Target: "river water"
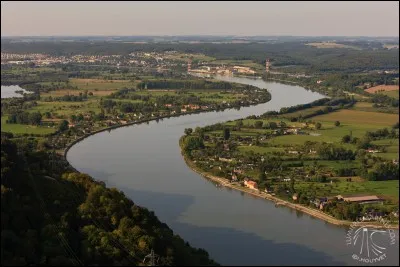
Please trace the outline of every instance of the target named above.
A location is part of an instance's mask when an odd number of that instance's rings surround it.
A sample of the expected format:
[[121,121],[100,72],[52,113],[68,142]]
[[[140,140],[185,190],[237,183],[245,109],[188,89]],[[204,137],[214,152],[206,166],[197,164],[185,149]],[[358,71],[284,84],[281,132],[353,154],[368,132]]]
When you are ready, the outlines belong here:
[[[358,263],[351,258],[356,248],[346,245],[346,228],[334,226],[297,211],[284,207],[276,207],[272,202],[224,187],[216,187],[214,183],[197,174],[187,167],[181,155],[178,140],[183,134],[185,128],[192,128],[244,117],[299,104],[309,103],[324,96],[297,86],[264,81],[257,79],[219,76],[218,79],[249,84],[262,88],[266,88],[271,92],[272,100],[267,103],[244,108],[175,117],[138,125],[133,125],[99,133],[76,144],[68,152],[67,159],[76,169],[121,190],[137,204],[154,211],[160,220],[166,223],[179,235],[193,246],[203,248],[209,252],[211,258],[224,265],[353,265]],[[387,239],[381,240],[386,248],[386,258],[381,264],[399,265],[398,231],[396,231],[396,245],[390,245]]]
[[13,85],[7,86],[1,85],[1,98],[7,98],[18,97],[22,97],[22,94],[21,94],[14,92],[19,90],[23,91],[25,93],[29,93],[29,91],[24,90],[24,89],[17,85]]

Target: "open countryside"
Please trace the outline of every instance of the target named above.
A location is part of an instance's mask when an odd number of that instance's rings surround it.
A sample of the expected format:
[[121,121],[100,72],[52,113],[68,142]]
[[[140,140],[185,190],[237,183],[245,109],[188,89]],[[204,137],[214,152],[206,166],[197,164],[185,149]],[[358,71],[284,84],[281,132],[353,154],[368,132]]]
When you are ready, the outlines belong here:
[[250,5],[245,1],[224,3],[141,2],[63,3],[2,1],[1,82],[2,97],[1,104],[1,266],[354,266],[399,266],[399,70],[398,3],[379,1],[367,3],[259,2]]

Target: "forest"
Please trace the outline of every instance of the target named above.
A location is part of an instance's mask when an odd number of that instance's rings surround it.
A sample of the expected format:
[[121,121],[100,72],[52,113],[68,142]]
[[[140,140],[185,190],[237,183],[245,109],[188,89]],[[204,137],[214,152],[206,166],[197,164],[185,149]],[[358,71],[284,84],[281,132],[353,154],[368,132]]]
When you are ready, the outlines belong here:
[[186,53],[200,53],[221,60],[252,60],[257,63],[264,65],[266,57],[270,58],[272,65],[276,67],[293,65],[299,66],[308,72],[353,72],[371,70],[398,69],[399,55],[398,50],[394,49],[390,50],[384,49],[365,49],[361,50],[340,48],[330,48],[320,49],[308,45],[303,41],[294,41],[270,43],[259,43],[255,42],[244,44],[222,44],[202,43],[198,44],[176,43],[149,43],[143,44],[121,43],[100,41],[96,42],[50,42],[14,43],[10,41],[2,41],[1,48],[2,52],[15,53],[44,53],[57,56],[69,56],[75,54],[104,55],[127,55],[133,52],[141,51],[146,52],[155,52],[176,51]]
[[193,248],[176,234],[164,223],[160,222],[153,212],[136,205],[121,192],[114,188],[108,188],[101,182],[96,182],[90,176],[70,170],[66,161],[55,153],[38,149],[40,146],[37,141],[25,138],[14,139],[12,134],[1,133],[1,224],[2,230],[1,265],[60,265],[64,266],[79,265],[105,266],[144,265],[143,259],[153,249],[159,257],[158,265],[217,265],[214,261],[210,260],[206,251]]

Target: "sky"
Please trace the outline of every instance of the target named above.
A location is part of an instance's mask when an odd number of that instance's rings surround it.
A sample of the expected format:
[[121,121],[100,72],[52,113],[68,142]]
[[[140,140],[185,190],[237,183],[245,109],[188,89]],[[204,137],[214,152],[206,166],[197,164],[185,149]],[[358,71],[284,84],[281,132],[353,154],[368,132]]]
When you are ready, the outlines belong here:
[[92,2],[87,1],[65,2],[56,1],[52,2],[15,2],[1,1],[1,36],[71,36],[98,35],[102,36],[113,35],[231,35],[245,36],[260,35],[266,36],[270,35],[313,36],[399,36],[399,1],[323,2],[316,2],[298,1],[284,2],[234,1],[230,2],[216,1],[209,2],[197,1],[190,2],[166,1],[139,1],[123,2],[115,1],[104,2],[100,1]]

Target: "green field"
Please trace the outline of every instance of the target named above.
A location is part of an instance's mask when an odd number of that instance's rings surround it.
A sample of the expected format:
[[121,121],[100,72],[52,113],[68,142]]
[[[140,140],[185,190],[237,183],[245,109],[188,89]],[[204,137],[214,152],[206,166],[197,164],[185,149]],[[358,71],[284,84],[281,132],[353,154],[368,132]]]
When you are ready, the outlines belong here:
[[29,134],[33,134],[44,135],[52,133],[56,131],[56,128],[52,128],[46,127],[18,124],[6,124],[7,116],[2,116],[1,119],[1,131],[6,132],[10,132],[16,134],[25,134],[25,133]]
[[298,189],[308,190],[312,185],[316,190],[317,194],[320,196],[331,196],[353,194],[375,194],[392,200],[398,204],[399,198],[399,180],[393,180],[391,181],[375,181],[353,182],[340,181],[332,184],[325,184],[306,182],[295,182],[295,188]]
[[80,89],[85,90],[115,90],[120,89],[125,87],[130,88],[136,88],[136,82],[132,82],[128,80],[113,80],[91,79],[80,79],[72,78],[74,79],[70,79],[70,83],[74,86],[76,86]]
[[77,114],[81,113],[84,114],[90,111],[97,113],[99,113],[101,110],[99,106],[99,99],[94,99],[89,101],[77,102],[49,102],[37,101],[38,105],[30,109],[29,111],[38,111],[42,113],[49,112],[58,114],[59,117],[63,115],[68,117],[73,114]]
[[399,90],[396,90],[392,91],[388,91],[380,92],[380,94],[383,94],[394,98],[399,99]]
[[395,123],[399,121],[398,115],[394,114],[386,114],[378,112],[371,112],[352,110],[347,109],[343,109],[338,111],[327,114],[317,116],[312,119],[318,121],[326,121],[333,122],[338,120],[342,123],[346,124],[369,125],[373,125],[377,128],[382,127],[394,125]]

